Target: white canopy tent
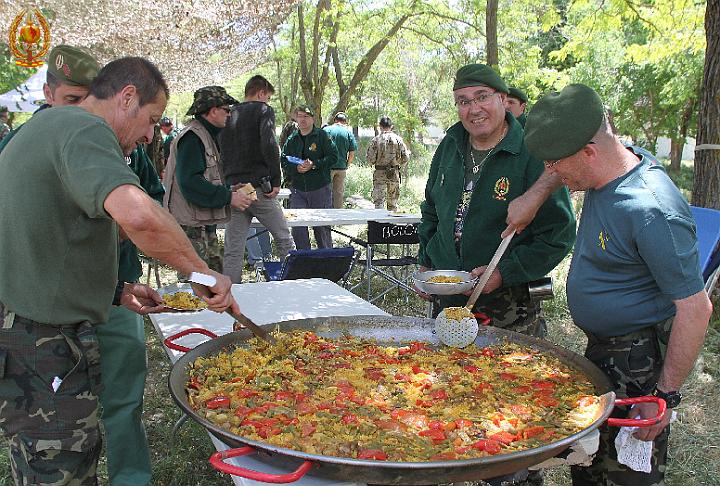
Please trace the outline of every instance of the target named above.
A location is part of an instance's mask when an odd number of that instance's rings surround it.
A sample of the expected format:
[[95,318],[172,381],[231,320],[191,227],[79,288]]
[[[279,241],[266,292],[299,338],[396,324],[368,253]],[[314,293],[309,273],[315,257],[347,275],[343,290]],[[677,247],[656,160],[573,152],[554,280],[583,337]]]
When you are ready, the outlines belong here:
[[7,92],[0,95],[0,106],[7,106],[10,112],[34,112],[44,102],[43,85],[46,79],[47,66],[43,65],[36,73],[15,88]]

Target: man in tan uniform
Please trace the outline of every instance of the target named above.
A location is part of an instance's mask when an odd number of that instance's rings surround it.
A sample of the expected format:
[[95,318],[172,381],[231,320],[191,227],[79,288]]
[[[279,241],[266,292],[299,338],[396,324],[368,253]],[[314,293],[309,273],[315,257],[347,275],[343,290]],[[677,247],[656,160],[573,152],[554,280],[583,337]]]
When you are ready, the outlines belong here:
[[382,132],[372,140],[367,150],[367,162],[375,167],[373,175],[373,190],[372,195],[375,208],[383,208],[387,194],[387,209],[396,212],[401,179],[400,171],[409,161],[409,152],[402,138],[393,132],[393,125],[390,117],[384,116],[378,121]]

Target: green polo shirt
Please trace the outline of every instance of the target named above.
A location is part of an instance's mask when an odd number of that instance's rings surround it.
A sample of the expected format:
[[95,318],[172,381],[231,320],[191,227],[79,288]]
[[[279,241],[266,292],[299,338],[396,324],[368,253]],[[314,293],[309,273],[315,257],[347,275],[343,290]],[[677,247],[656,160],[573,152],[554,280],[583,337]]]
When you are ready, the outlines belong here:
[[350,151],[357,151],[357,144],[354,136],[348,127],[341,124],[334,124],[324,127],[323,129],[330,137],[335,144],[338,152],[338,162],[332,166],[331,169],[336,170],[344,170],[348,168],[347,158]]
[[37,113],[24,126],[0,155],[0,250],[0,300],[9,310],[35,321],[57,325],[86,321],[97,323],[106,321],[116,285],[118,272],[118,228],[104,208],[105,198],[117,187],[127,184],[139,186],[138,177],[129,169],[114,132],[104,120],[78,107],[58,107]]

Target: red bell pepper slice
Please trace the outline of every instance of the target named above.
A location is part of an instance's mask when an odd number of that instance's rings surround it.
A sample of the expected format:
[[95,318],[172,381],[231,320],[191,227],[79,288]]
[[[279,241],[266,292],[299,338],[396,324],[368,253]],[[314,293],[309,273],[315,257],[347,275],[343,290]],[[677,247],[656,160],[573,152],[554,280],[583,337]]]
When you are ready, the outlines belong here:
[[230,398],[226,396],[221,395],[215,397],[211,399],[206,402],[206,406],[208,409],[229,408],[230,404]]
[[388,456],[385,452],[379,449],[363,449],[358,452],[357,459],[362,459],[387,460]]

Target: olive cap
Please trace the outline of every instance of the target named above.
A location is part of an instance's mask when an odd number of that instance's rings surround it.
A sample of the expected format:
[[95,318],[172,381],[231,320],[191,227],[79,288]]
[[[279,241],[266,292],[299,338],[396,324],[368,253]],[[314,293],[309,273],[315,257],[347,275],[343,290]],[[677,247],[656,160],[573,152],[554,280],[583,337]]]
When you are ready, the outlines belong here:
[[508,96],[511,97],[515,98],[519,100],[523,103],[527,103],[528,101],[528,97],[526,93],[518,88],[514,87],[509,87],[509,91]]
[[83,49],[67,45],[58,45],[51,50],[47,60],[47,72],[51,74],[61,82],[68,85],[89,87],[91,83],[100,71],[101,67],[95,58]]
[[295,113],[301,112],[306,114],[311,117],[315,117],[314,112],[310,106],[306,105],[299,105],[295,111]]
[[589,143],[601,126],[604,115],[604,107],[599,95],[591,88],[582,84],[570,84],[559,92],[553,92],[545,95],[536,103],[528,115],[525,127],[524,140],[531,155],[541,160],[558,160],[573,155]]

